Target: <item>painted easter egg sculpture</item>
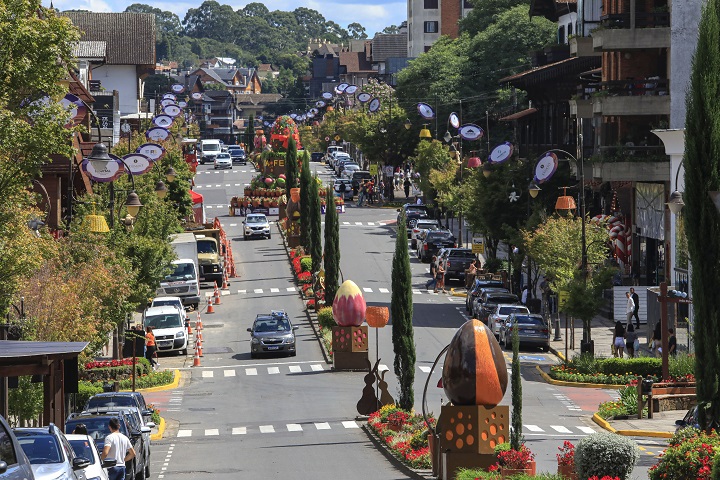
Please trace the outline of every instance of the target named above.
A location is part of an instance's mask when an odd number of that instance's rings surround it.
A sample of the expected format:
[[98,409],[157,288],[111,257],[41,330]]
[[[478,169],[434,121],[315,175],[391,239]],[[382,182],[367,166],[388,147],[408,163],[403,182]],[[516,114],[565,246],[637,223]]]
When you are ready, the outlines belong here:
[[445,358],[442,375],[443,388],[448,399],[455,405],[483,405],[489,407],[493,407],[499,404],[503,397],[507,387],[508,379],[505,361],[499,344],[488,327],[478,320],[472,319],[461,326],[452,339]]
[[346,280],[337,291],[332,307],[333,317],[339,326],[359,326],[363,323],[366,313],[366,303],[362,293],[357,285],[352,280]]

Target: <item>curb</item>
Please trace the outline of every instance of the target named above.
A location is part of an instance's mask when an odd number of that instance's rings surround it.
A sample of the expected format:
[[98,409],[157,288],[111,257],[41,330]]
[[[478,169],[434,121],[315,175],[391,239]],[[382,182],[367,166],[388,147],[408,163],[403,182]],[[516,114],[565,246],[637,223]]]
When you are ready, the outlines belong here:
[[454,288],[451,288],[450,290],[450,294],[455,297],[463,297],[463,298],[467,297],[467,293],[461,293],[463,292],[456,293]]
[[151,434],[150,439],[152,441],[158,441],[162,439],[165,430],[166,424],[166,423],[163,417],[160,417],[160,423],[158,426],[158,431],[157,433]]
[[552,379],[539,365],[535,365],[536,369],[544,380],[548,383],[557,386],[561,386],[583,388],[590,388],[613,389],[618,390],[626,386],[624,385],[602,384],[571,382],[563,381]]
[[560,359],[561,361],[566,362],[567,360],[564,354],[557,350],[551,346],[549,348],[551,352],[552,353]]
[[363,424],[361,428],[367,435],[378,451],[380,451],[390,462],[393,466],[404,473],[409,478],[417,480],[426,480],[434,478],[431,474],[431,470],[417,470],[410,467],[404,463],[394,455],[387,445],[380,441],[377,436],[367,424]]
[[[145,389],[136,389],[136,392],[146,393],[150,393],[163,391],[170,390],[177,388],[179,385],[181,377],[181,371],[175,368],[174,373],[174,380],[169,384],[160,386],[144,388]],[[122,391],[130,391],[129,389],[125,389]]]
[[645,430],[618,430],[613,427],[604,419],[595,413],[592,418],[595,423],[602,428],[610,432],[618,435],[627,436],[651,437],[658,438],[671,438],[674,434],[668,432]]

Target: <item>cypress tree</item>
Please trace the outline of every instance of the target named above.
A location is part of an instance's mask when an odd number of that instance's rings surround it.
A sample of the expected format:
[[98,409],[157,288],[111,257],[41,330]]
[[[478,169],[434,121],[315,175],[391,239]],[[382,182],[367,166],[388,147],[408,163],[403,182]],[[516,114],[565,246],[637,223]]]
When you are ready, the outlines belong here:
[[331,187],[327,187],[326,192],[327,204],[327,208],[325,216],[324,247],[325,289],[325,303],[330,306],[339,287],[340,256],[339,239],[339,227],[338,214],[336,210],[334,193]]
[[300,242],[307,250],[310,246],[310,202],[311,195],[310,190],[313,179],[310,172],[309,161],[306,155],[302,155],[302,164],[300,176],[300,229],[301,231]]
[[297,187],[298,168],[297,157],[297,146],[295,140],[291,137],[288,143],[288,150],[286,154],[286,167],[285,171],[286,179],[286,191],[288,202],[290,198],[290,189]]
[[310,182],[309,201],[309,242],[309,246],[312,262],[312,271],[316,272],[320,271],[322,262],[322,245],[321,208],[318,187],[318,177],[313,177]]
[[396,246],[392,264],[392,287],[391,302],[392,338],[394,354],[394,371],[398,379],[400,390],[398,404],[402,409],[411,410],[414,404],[414,392],[413,388],[415,373],[416,355],[412,322],[413,316],[412,277],[410,266],[406,232],[406,216],[402,212],[397,227]]
[[514,321],[511,337],[513,356],[511,370],[511,386],[512,408],[512,428],[510,436],[510,445],[512,449],[519,450],[522,443],[522,388],[519,355],[519,341],[518,324]]
[[717,425],[720,420],[720,380],[717,375],[720,370],[720,298],[717,294],[717,286],[720,282],[720,217],[708,192],[720,190],[720,84],[720,0],[708,0],[704,7],[699,26],[697,47],[693,58],[690,85],[686,99],[687,107],[684,162],[685,170],[684,206],[683,211],[692,269],[692,281],[695,339],[695,369],[697,381],[697,402],[707,408],[699,408],[699,421],[701,428],[706,429]]

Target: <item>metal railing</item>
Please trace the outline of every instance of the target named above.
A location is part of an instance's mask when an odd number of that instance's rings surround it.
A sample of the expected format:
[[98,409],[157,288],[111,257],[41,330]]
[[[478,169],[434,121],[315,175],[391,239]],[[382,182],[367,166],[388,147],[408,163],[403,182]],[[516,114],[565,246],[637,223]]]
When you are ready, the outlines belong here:
[[634,26],[632,23],[632,15],[629,11],[624,13],[617,13],[601,16],[600,25],[605,28],[621,28],[625,29],[632,28],[657,28],[670,26],[670,16],[669,12],[634,12]]

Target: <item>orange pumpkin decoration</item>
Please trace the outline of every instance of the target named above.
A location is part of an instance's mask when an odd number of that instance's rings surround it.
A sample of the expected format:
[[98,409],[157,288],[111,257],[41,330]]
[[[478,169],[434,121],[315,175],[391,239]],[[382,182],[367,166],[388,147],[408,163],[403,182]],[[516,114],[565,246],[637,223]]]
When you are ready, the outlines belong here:
[[291,188],[290,191],[292,201],[296,203],[299,203],[300,199],[300,188]]
[[370,327],[379,328],[386,326],[389,320],[389,310],[387,307],[367,306],[366,309],[366,322]]

